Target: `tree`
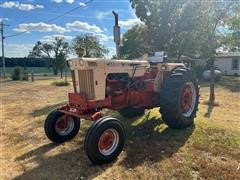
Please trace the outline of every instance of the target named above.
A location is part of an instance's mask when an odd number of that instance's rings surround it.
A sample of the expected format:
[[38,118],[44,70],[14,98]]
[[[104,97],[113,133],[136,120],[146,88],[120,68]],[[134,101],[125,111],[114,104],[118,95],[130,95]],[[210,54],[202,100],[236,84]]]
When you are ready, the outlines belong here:
[[198,29],[202,27],[201,25],[204,21],[203,15],[205,10],[202,5],[206,2],[198,1],[193,2],[189,0],[184,1],[174,0],[155,1],[147,0],[146,1],[130,0],[132,6],[136,11],[136,15],[144,22],[147,27],[148,31],[148,37],[152,51],[168,51],[169,55],[178,57],[178,60],[184,54],[190,56],[195,56],[199,50],[200,47],[201,33]]
[[63,38],[60,38],[56,37],[52,44],[53,46],[53,50],[55,59],[54,59],[52,63],[52,67],[53,67],[56,73],[57,73],[58,70],[60,70],[61,78],[62,78],[63,71],[66,67],[66,60],[67,54],[69,51],[69,46],[68,42],[65,42]]
[[240,35],[240,16],[238,13],[237,15],[227,20],[226,25],[227,23],[227,28],[228,32],[226,38],[226,46],[230,48],[231,52],[232,51],[240,50],[240,37],[239,39]]
[[214,58],[216,54],[216,48],[222,45],[222,40],[221,35],[219,32],[219,27],[222,26],[227,18],[236,16],[239,11],[239,1],[227,1],[223,0],[217,1],[213,0],[205,1],[197,1],[187,0],[183,1],[179,0],[172,0],[156,1],[148,0],[142,1],[134,0],[130,0],[132,7],[136,10],[136,14],[146,25],[149,31],[148,37],[151,39],[150,44],[152,50],[163,50],[169,52],[169,54],[175,56],[179,59],[182,54],[193,56],[200,55],[210,60],[211,64],[211,73],[212,77],[210,83],[210,93],[209,100],[210,104],[213,104],[215,99],[214,84]]
[[150,49],[147,40],[148,40],[147,35],[147,30],[145,26],[141,25],[137,25],[133,27],[124,34],[122,40],[122,45],[120,48],[120,57],[126,59],[132,59],[137,58],[150,51]]
[[210,106],[214,105],[215,101],[215,84],[214,80],[215,74],[214,76],[215,70],[214,61],[216,54],[216,50],[218,47],[223,45],[224,43],[223,37],[224,35],[219,32],[219,30],[226,22],[226,20],[230,18],[235,16],[239,11],[239,6],[237,1],[219,1],[211,0],[207,2],[206,1],[207,8],[206,6],[207,11],[206,16],[208,17],[208,21],[206,21],[205,26],[204,28],[208,30],[206,34],[204,43],[202,45],[202,51],[204,52],[204,56],[208,58],[210,62],[210,69],[211,73],[210,82],[210,87],[209,102],[208,102]]
[[29,53],[28,57],[44,57],[51,58],[51,55],[50,55],[53,48],[51,44],[45,43],[40,42],[42,41],[37,41],[37,42],[34,46],[32,51]]
[[52,43],[43,43],[40,41],[37,42],[33,48],[33,50],[29,53],[29,57],[46,57],[50,58],[50,66],[52,67],[54,75],[57,75],[59,70],[60,70],[61,76],[62,78],[62,75],[63,71],[66,66],[66,61],[67,54],[69,51],[69,46],[68,42],[65,42],[63,38],[55,37]]
[[99,58],[104,56],[104,55],[108,53],[108,51],[104,46],[100,44],[98,37],[91,35],[87,34],[82,36],[77,36],[77,37],[73,39],[72,45],[72,49],[76,52],[76,49],[79,48],[84,48],[85,50],[85,56],[83,57],[95,57]]

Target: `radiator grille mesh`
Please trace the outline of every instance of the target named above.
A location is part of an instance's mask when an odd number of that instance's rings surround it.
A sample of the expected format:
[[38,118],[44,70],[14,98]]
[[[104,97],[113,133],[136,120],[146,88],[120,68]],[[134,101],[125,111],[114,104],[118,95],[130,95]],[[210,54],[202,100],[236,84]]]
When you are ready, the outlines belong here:
[[78,70],[79,84],[79,93],[80,95],[85,97],[89,100],[91,100],[95,98],[94,87],[93,70]]
[[74,91],[75,94],[77,92],[76,87],[76,80],[74,70],[71,70],[72,79]]

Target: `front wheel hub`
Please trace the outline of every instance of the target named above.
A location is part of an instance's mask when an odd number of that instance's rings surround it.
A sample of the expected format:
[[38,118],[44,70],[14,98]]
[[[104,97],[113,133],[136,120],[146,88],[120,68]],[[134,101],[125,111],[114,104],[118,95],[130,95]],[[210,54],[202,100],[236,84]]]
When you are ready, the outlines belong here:
[[118,145],[119,141],[119,137],[118,132],[114,129],[110,128],[112,129],[108,129],[104,131],[101,135],[99,139],[98,146],[99,152],[104,155],[106,155],[104,156],[110,155],[114,152]]
[[74,127],[74,119],[70,116],[62,115],[64,116],[59,117],[57,121],[56,122],[55,126],[55,130],[59,135],[64,136],[65,136],[71,133]]

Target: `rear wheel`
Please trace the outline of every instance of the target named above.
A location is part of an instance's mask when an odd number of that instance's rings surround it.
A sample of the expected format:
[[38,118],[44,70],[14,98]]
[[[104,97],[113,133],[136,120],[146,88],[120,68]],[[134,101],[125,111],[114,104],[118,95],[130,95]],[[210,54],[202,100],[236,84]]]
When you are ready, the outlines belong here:
[[125,140],[125,133],[124,128],[121,122],[114,118],[107,117],[100,119],[93,124],[89,129],[87,133],[85,141],[85,146],[84,144],[86,154],[93,164],[99,164],[108,163],[112,161],[117,158],[117,157],[121,152],[123,148]]
[[172,71],[166,78],[160,90],[160,111],[163,120],[169,127],[174,128],[184,128],[193,124],[194,118],[196,117],[196,113],[198,109],[199,93],[199,89],[198,82],[194,74],[188,69],[183,68],[179,68]]
[[121,115],[124,117],[128,118],[132,118],[140,116],[144,114],[145,109],[142,107],[138,108],[130,107],[131,106],[127,107],[118,111],[120,114]]
[[65,116],[65,114],[56,110],[54,110],[48,115],[45,121],[44,127],[46,136],[52,141],[56,143],[61,143],[69,140],[75,137],[77,134],[79,130],[80,126],[80,122],[79,118],[72,116],[68,116],[70,115]]

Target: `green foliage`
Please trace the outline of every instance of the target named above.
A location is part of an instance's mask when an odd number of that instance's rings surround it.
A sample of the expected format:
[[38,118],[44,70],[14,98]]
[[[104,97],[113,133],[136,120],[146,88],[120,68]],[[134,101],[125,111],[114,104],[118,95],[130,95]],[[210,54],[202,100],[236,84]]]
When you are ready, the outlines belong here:
[[104,46],[100,44],[99,39],[97,36],[89,35],[90,34],[86,34],[82,36],[77,36],[77,37],[73,39],[72,46],[73,51],[76,52],[76,49],[79,48],[84,48],[85,50],[85,56],[83,57],[93,57],[100,58],[104,56],[104,55],[108,53],[108,51]]
[[[50,59],[46,58],[28,58],[26,57],[22,58],[18,58],[12,57],[10,58],[6,57],[5,59],[5,63],[6,67],[14,67],[18,66],[27,67],[48,67],[49,65],[49,63]],[[2,61],[0,61],[0,66],[2,66]]]
[[[233,51],[239,49],[240,49],[240,16],[239,14],[231,18],[227,21],[228,32],[226,38],[226,45]],[[239,7],[239,12],[240,10],[240,5]]]
[[13,71],[11,76],[12,80],[28,80],[28,74],[26,68],[20,67],[16,67]]
[[[222,43],[221,35],[218,30],[228,18],[235,16],[239,11],[236,10],[239,5],[237,1],[217,1],[213,0],[205,1],[196,1],[188,0],[184,1],[174,0],[154,1],[150,0],[141,1],[135,0],[130,0],[132,7],[136,10],[136,14],[145,24],[147,28],[147,34],[145,41],[149,43],[150,49],[153,51],[167,51],[170,56],[174,56],[178,58],[182,55],[186,55],[190,57],[201,56],[208,58],[215,56],[215,49],[221,46],[223,42]],[[236,27],[238,23],[235,20],[232,27]]]
[[56,76],[57,75],[59,70],[60,70],[61,74],[66,66],[65,57],[66,59],[67,54],[69,51],[69,46],[68,42],[65,42],[63,38],[56,37],[53,42],[49,43],[43,43],[40,41],[37,42],[33,48],[33,50],[29,53],[29,57],[46,57],[50,59],[50,66],[53,70],[53,72]]
[[[239,17],[239,1],[228,1],[222,0],[218,1],[214,0],[203,1],[181,0],[171,0],[157,1],[147,0],[143,1],[135,0],[130,0],[132,6],[135,10],[136,14],[145,24],[148,30],[148,37],[150,40],[150,46],[153,51],[167,51],[170,56],[175,56],[179,60],[182,54],[190,57],[199,56],[206,59],[210,59],[211,68],[210,93],[209,102],[214,103],[215,98],[214,87],[214,57],[216,54],[216,49],[224,44],[223,35],[219,32],[219,28],[223,26],[226,22],[226,20],[236,16]],[[231,27],[238,27],[238,20],[234,20]],[[236,36],[239,40],[239,31],[237,31]]]
[[20,67],[16,67],[13,72],[11,78],[12,76],[12,80],[21,80],[22,78],[22,68]]
[[61,79],[63,76],[63,71],[67,68],[66,55],[62,53],[61,53],[57,56],[56,61],[57,61],[56,65],[56,69],[60,71],[61,75]]
[[141,26],[137,25],[131,29],[126,32],[123,36],[122,45],[120,48],[120,54],[121,58],[130,59],[132,59],[137,58],[150,51],[147,41],[148,39],[147,34],[147,30],[145,26]]
[[136,14],[145,24],[148,30],[147,38],[152,51],[166,51],[172,56],[179,56],[183,55],[193,56],[197,53],[200,48],[200,42],[199,42],[202,31],[202,24],[206,17],[201,15],[206,11],[202,5],[206,2],[196,1],[193,2],[189,1],[179,1],[175,0],[157,1],[152,1],[148,0],[144,1],[130,0],[132,3],[132,7],[136,9]]
[[28,57],[46,57],[50,58],[52,56],[50,55],[53,49],[53,48],[52,44],[44,43],[40,42],[42,41],[37,41],[33,48],[34,49],[30,52]]
[[55,81],[57,82],[53,82],[52,85],[59,86],[69,86],[71,84],[69,82],[65,81]]

